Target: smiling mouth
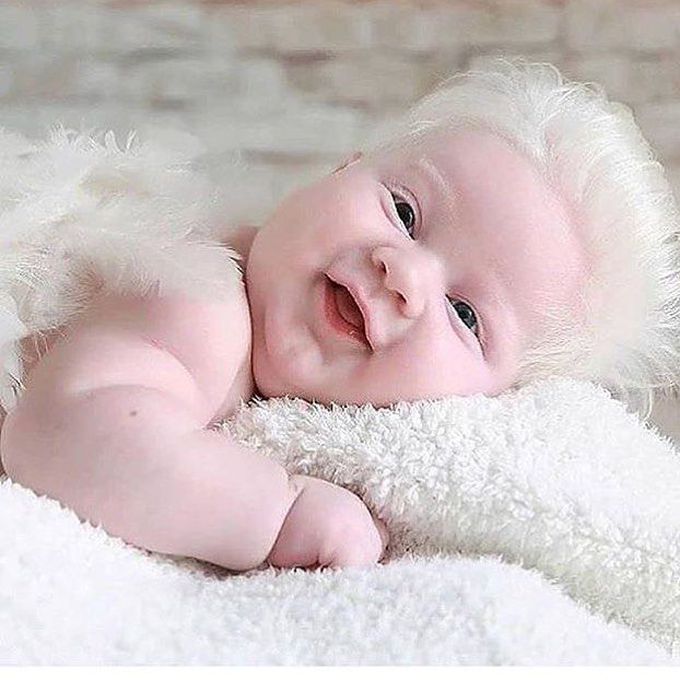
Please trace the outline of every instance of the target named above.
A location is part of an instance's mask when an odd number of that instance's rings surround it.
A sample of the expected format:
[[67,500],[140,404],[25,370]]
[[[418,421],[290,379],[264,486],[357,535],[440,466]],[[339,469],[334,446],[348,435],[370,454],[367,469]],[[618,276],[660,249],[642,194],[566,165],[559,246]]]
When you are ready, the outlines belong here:
[[365,347],[369,346],[365,331],[363,316],[353,297],[345,287],[336,283],[330,279],[327,279],[328,284],[325,297],[325,316],[333,328],[359,342]]

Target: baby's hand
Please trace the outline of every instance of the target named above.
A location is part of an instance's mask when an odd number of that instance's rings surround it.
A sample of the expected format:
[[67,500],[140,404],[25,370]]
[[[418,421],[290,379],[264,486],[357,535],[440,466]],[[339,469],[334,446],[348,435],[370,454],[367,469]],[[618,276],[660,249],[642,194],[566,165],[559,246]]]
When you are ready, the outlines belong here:
[[267,559],[269,564],[279,567],[296,567],[326,566],[333,567],[366,566],[375,563],[381,558],[388,543],[388,535],[383,523],[373,518],[367,507],[356,495],[341,487],[319,479],[303,476],[294,476],[290,481],[301,486],[301,491],[285,520],[274,546]]

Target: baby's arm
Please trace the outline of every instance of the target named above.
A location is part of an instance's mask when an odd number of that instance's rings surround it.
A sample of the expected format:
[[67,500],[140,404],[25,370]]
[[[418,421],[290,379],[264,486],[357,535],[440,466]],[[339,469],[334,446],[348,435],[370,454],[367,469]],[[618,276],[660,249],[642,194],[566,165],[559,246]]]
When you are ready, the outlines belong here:
[[267,559],[276,566],[357,565],[375,563],[382,553],[381,537],[365,505],[347,490],[306,476],[289,477],[280,465],[219,432],[204,429],[213,414],[199,379],[175,356],[129,328],[85,326],[51,351],[34,370],[29,387],[4,423],[0,448],[5,469],[14,480],[64,503],[79,515],[138,546],[165,553],[190,556],[239,570],[254,567]]

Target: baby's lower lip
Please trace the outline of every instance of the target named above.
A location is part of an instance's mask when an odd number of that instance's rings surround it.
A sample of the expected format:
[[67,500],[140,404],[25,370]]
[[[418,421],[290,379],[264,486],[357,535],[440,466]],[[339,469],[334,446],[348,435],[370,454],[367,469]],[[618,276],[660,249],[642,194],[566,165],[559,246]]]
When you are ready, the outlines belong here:
[[325,277],[323,301],[324,315],[329,324],[333,329],[342,334],[348,336],[354,341],[360,344],[364,347],[367,347],[367,342],[363,330],[351,324],[342,317],[337,307],[335,296],[335,291],[338,286]]

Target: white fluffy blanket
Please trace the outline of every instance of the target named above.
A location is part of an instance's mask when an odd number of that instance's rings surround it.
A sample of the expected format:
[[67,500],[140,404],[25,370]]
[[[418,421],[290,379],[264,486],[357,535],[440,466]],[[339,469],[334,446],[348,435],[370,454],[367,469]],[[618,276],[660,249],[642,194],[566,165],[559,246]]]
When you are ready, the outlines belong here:
[[669,654],[678,626],[678,548],[680,463],[673,450],[603,392],[585,384],[556,380],[497,398],[453,399],[377,410],[370,407],[323,408],[295,400],[275,400],[243,407],[227,426],[241,439],[281,459],[290,469],[312,472],[355,488],[387,523],[394,541],[386,564],[365,570],[288,572],[268,568],[240,576],[194,563],[146,554],[78,520],[71,512],[8,481],[0,485],[0,573],[4,594],[1,612],[0,661],[13,663],[464,664],[672,664]]
[[211,570],[187,560],[176,561],[142,553],[79,521],[72,513],[7,481],[0,485],[0,572],[3,594],[0,609],[0,664],[498,664],[546,665],[565,664],[668,664],[672,660],[659,648],[638,638],[626,628],[591,615],[535,573],[491,559],[433,558],[406,558],[368,570],[322,571],[317,572],[264,570],[237,576]]
[[[135,550],[84,524],[58,505],[7,482],[0,485],[0,577],[2,584],[0,663],[74,663],[668,663],[680,633],[680,462],[675,450],[600,389],[571,381],[551,381],[496,398],[458,398],[378,410],[369,407],[329,408],[281,399],[245,406],[226,426],[241,440],[275,456],[291,470],[312,473],[355,489],[387,524],[393,540],[388,563],[369,570],[319,573],[266,571],[237,576]],[[92,270],[113,288],[142,291],[155,284],[216,292],[236,281],[229,252],[214,241],[221,211],[205,181],[183,165],[184,155],[142,146],[117,147],[109,138],[103,145],[61,133],[42,146],[0,132],[0,359],[13,380],[20,369],[13,342],[27,332],[61,322],[81,304],[80,275]]]
[[626,623],[671,649],[680,650],[680,457],[670,442],[646,427],[603,389],[571,380],[553,379],[493,398],[479,396],[399,405],[391,409],[376,409],[371,406],[325,407],[296,400],[273,400],[243,408],[225,427],[243,442],[270,453],[292,472],[311,474],[351,488],[387,523],[393,538],[393,555],[407,551],[496,556],[540,571],[550,579],[561,584],[570,595],[606,617]]

